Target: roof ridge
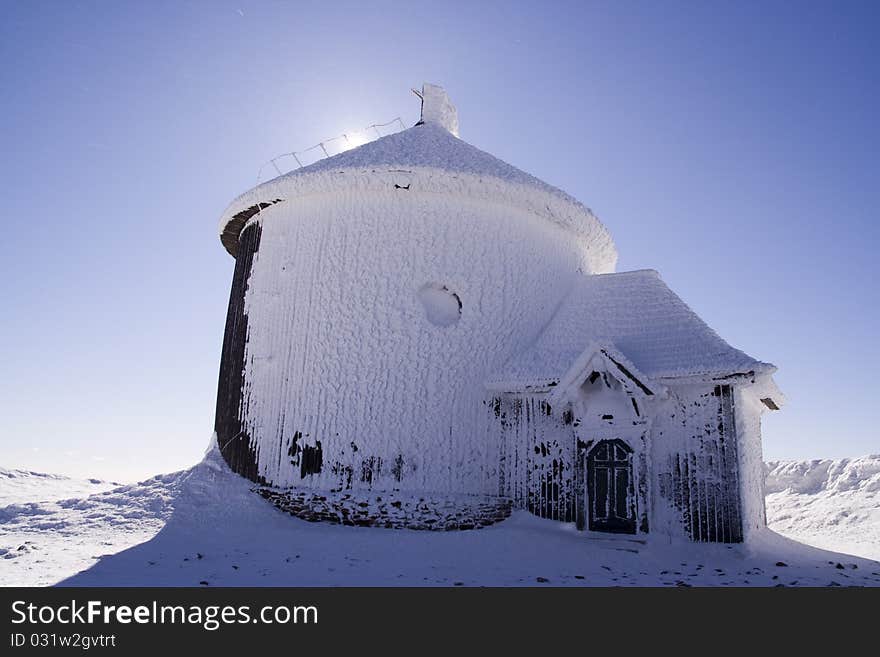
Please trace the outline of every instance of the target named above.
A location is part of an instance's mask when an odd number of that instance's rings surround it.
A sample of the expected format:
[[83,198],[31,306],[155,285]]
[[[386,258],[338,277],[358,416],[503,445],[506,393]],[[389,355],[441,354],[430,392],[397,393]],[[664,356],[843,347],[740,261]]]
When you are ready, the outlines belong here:
[[609,272],[587,275],[586,278],[595,277],[610,277],[627,276],[639,274],[649,274],[661,281],[664,281],[658,270],[651,268],[641,268],[641,269],[621,271],[622,272]]

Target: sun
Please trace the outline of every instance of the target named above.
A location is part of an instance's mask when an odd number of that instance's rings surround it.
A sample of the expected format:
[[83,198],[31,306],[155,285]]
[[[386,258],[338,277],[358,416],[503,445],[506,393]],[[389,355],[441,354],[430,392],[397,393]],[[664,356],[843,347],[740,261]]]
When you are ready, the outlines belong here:
[[363,132],[350,132],[343,135],[341,150],[346,151],[356,148],[369,142],[370,140]]

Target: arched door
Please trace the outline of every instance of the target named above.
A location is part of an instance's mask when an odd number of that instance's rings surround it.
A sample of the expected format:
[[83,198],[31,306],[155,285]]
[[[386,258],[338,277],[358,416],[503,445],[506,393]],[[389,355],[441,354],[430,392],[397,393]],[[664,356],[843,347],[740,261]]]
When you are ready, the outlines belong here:
[[620,439],[601,440],[587,455],[587,490],[586,501],[588,506],[589,528],[592,531],[635,534],[636,530],[636,515],[632,460],[633,450]]

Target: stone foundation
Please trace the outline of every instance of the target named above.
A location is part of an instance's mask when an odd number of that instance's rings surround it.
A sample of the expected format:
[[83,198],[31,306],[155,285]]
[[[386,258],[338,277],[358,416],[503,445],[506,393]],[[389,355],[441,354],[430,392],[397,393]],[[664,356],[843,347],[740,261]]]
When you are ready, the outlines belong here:
[[488,526],[505,519],[510,515],[512,502],[505,498],[482,496],[452,496],[408,495],[391,492],[335,493],[298,489],[255,488],[254,490],[281,510],[306,521],[315,522],[321,521],[352,526],[364,526],[399,529],[447,531],[477,529]]

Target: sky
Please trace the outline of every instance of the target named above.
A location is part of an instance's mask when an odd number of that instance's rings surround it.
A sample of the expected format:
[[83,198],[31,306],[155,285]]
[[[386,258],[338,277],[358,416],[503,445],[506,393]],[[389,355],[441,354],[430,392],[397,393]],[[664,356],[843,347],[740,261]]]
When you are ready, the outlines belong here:
[[880,452],[876,413],[878,358],[878,207],[880,203],[880,52],[880,4],[871,2],[369,2],[61,2],[3,0],[0,27],[0,140],[0,193],[5,221],[0,332],[0,466],[127,481],[185,467],[200,459],[212,435],[220,350],[234,261],[219,244],[217,222],[228,202],[256,183],[258,170],[270,157],[399,115],[408,126],[418,120],[419,103],[410,90],[426,81],[444,85],[459,110],[462,139],[572,194],[592,209],[612,232],[620,254],[618,270],[652,268],[727,341],[753,356],[778,365],[776,380],[789,399],[783,411],[764,414],[764,454],[767,459],[835,458]]

